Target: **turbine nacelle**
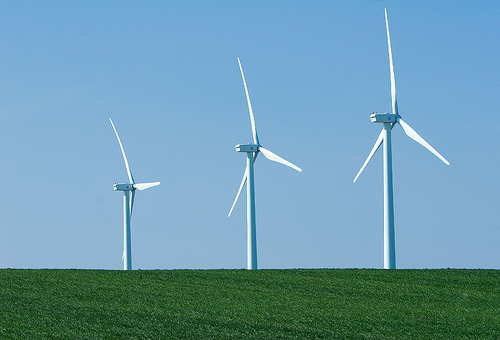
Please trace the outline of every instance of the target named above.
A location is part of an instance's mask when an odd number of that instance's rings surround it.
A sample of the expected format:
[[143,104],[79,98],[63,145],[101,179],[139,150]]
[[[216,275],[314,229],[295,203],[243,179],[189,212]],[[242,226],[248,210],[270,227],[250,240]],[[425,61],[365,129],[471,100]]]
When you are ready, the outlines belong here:
[[160,182],[152,182],[150,183],[115,183],[113,187],[115,191],[132,191],[137,189],[138,190],[143,190],[156,186],[160,184]]
[[129,183],[130,184],[120,183],[115,183],[113,186],[114,190],[117,191],[130,191],[135,190],[134,185]]
[[255,152],[259,151],[259,145],[250,143],[246,144],[239,144],[235,146],[236,151],[239,152],[247,152],[247,153],[251,152]]
[[400,116],[395,114],[387,113],[381,113],[375,112],[371,115],[370,116],[371,122],[378,123],[397,123]]

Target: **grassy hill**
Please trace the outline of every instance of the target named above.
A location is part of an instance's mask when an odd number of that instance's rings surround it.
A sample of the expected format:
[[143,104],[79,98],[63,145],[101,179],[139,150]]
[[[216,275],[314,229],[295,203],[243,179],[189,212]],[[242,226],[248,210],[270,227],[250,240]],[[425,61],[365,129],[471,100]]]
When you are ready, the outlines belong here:
[[219,338],[306,339],[322,338],[335,339],[500,339],[500,271],[494,270],[328,270],[261,270],[257,271],[233,270],[118,271],[80,270],[20,270],[0,269],[0,338],[45,339],[95,339],[99,338],[134,339],[163,339],[168,338],[191,339]]

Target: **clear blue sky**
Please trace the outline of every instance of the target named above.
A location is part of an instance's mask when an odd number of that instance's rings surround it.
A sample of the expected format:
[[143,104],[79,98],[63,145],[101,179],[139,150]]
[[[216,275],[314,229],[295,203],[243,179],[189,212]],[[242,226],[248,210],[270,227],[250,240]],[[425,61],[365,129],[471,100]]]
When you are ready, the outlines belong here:
[[355,184],[351,183],[382,128],[369,120],[372,111],[391,111],[389,67],[383,8],[388,9],[400,115],[452,164],[448,166],[405,135],[399,126],[393,130],[393,160],[397,267],[402,268],[500,268],[500,61],[500,3],[496,1],[213,1],[1,1],[0,8],[0,268],[123,268],[122,194],[113,190],[113,184],[127,179],[120,150],[108,118],[114,119],[137,182],[161,181],[161,186],[137,193],[132,222],[132,252],[134,269],[221,268],[244,268],[246,264],[246,196],[241,197],[231,218],[226,218],[245,168],[245,155],[235,152],[234,145],[251,141],[250,121],[237,61],[239,56],[243,65],[262,145],[304,169],[302,174],[260,156],[256,163],[256,188],[258,259],[260,268],[383,268],[383,220],[382,157],[380,150]]

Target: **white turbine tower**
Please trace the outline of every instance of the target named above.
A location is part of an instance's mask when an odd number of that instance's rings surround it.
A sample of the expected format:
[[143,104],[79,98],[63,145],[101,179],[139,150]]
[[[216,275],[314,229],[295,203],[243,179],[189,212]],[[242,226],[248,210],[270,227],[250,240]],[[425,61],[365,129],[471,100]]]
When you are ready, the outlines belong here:
[[124,270],[132,270],[131,247],[131,238],[130,225],[135,195],[135,190],[144,190],[159,185],[161,182],[143,183],[135,183],[120,139],[116,129],[110,117],[110,121],[116,135],[124,160],[129,181],[129,183],[115,183],[113,187],[115,191],[123,191],[124,195],[124,250],[123,254]]
[[253,139],[253,143],[243,144],[239,144],[235,146],[237,152],[245,152],[247,155],[247,163],[243,178],[232,206],[229,212],[228,217],[230,216],[237,201],[244,185],[248,180],[247,187],[247,269],[257,269],[257,257],[256,234],[255,207],[254,180],[254,164],[259,152],[262,152],[267,159],[283,164],[300,172],[303,170],[268,150],[262,147],[259,142],[252,108],[243,71],[241,65],[239,58],[238,61],[245,90],[250,117]]
[[384,188],[384,269],[396,269],[394,224],[393,195],[392,168],[391,141],[391,131],[395,124],[399,123],[407,135],[414,140],[419,143],[448,165],[450,163],[431,146],[406,123],[403,121],[398,113],[395,79],[387,14],[385,9],[386,30],[387,34],[389,59],[390,63],[391,94],[392,102],[392,113],[373,113],[370,117],[372,122],[379,123],[383,123],[383,129],[379,135],[376,142],[353,182],[357,180],[360,175],[381,144],[383,144],[383,166]]

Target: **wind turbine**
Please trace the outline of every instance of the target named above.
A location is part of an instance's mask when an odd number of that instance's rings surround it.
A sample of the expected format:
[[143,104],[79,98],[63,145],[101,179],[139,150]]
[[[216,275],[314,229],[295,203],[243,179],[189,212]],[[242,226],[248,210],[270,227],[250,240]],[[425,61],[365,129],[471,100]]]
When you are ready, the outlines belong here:
[[129,183],[115,183],[113,187],[115,191],[123,191],[124,195],[124,250],[122,258],[124,262],[124,270],[132,270],[131,247],[131,239],[130,224],[134,202],[135,194],[135,190],[144,190],[159,185],[161,182],[143,183],[135,183],[133,176],[131,171],[120,139],[116,129],[110,117],[110,121],[116,136],[123,156],[129,181]]
[[379,147],[383,144],[383,166],[384,188],[384,269],[396,269],[394,224],[393,193],[392,168],[391,130],[398,122],[408,136],[423,146],[448,165],[451,164],[430,145],[414,130],[405,122],[403,121],[398,113],[395,79],[387,14],[385,9],[385,16],[387,36],[390,67],[391,90],[392,106],[392,113],[374,113],[370,116],[372,123],[383,123],[383,128],[378,137],[371,151],[355,178],[354,183],[358,178]]
[[261,146],[258,137],[252,108],[245,79],[240,60],[238,59],[239,66],[245,90],[247,102],[249,110],[253,139],[253,143],[243,144],[239,144],[235,146],[237,152],[245,152],[247,156],[246,167],[242,181],[232,206],[229,212],[228,217],[230,216],[239,197],[243,187],[247,181],[247,265],[247,269],[257,269],[257,257],[256,234],[255,207],[254,178],[254,163],[260,151],[268,159],[288,166],[300,172],[303,170]]

